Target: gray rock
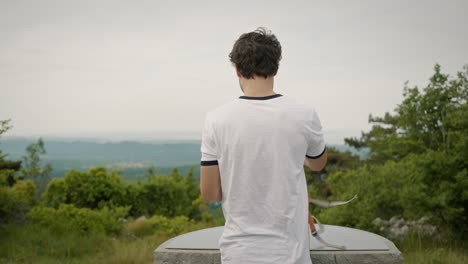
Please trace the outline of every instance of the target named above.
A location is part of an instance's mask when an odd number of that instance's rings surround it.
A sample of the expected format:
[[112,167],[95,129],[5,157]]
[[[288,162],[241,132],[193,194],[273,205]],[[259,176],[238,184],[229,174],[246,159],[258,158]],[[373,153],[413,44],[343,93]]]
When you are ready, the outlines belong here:
[[425,216],[421,217],[418,221],[418,224],[424,224],[428,219],[429,221],[429,217]]
[[399,227],[401,227],[405,225],[405,223],[404,219],[398,219],[394,224],[394,226]]
[[389,220],[389,224],[392,225],[393,225],[398,221],[398,217],[396,216],[394,216]]
[[409,229],[408,225],[403,225],[405,226],[402,226],[400,230],[404,237],[405,236],[408,234],[409,230]]
[[378,218],[374,219],[372,223],[377,226],[378,226],[382,225],[382,221],[383,222],[381,218],[380,217],[376,217]]
[[142,221],[147,220],[146,216],[141,216],[135,220],[135,222],[139,222]]

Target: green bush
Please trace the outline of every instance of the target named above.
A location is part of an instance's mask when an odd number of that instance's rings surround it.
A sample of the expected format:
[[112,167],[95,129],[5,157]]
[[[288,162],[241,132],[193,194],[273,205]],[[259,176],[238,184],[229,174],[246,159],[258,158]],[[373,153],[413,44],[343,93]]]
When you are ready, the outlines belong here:
[[88,208],[95,209],[113,205],[120,206],[126,205],[126,184],[122,178],[114,171],[109,172],[103,167],[95,167],[86,172],[82,172],[77,170],[71,170],[66,174],[64,178],[55,178],[48,184],[47,189],[44,195],[45,200],[48,205],[57,208],[61,203],[72,204],[79,208]]
[[157,234],[158,235],[168,235],[173,236],[192,231],[197,229],[197,225],[194,220],[189,218],[185,216],[179,216],[171,218],[159,215],[156,215],[148,219],[138,219],[127,224],[127,231],[132,234],[136,236],[141,236]]
[[447,153],[430,151],[423,154],[416,155],[412,154],[399,161],[389,161],[381,165],[369,165],[344,172],[337,172],[329,177],[328,182],[334,195],[329,199],[345,200],[357,193],[359,198],[351,203],[346,205],[320,211],[319,218],[325,223],[349,226],[375,231],[372,221],[377,217],[387,219],[393,216],[400,216],[410,220],[416,220],[424,216],[432,217],[432,223],[448,230],[456,230],[460,235],[467,232],[466,224],[467,218],[464,208],[468,201],[467,191],[468,189],[467,170],[460,168],[457,164],[456,157],[452,158]]
[[189,191],[188,186],[184,181],[175,179],[176,178],[165,176],[152,176],[145,182],[137,184],[137,204],[135,205],[138,209],[136,213],[138,215],[163,215],[169,217],[174,217],[180,215],[188,216],[192,211],[192,201],[188,191]]
[[0,186],[0,223],[6,223],[14,221],[17,222],[24,222],[26,213],[38,202],[35,198],[36,187],[32,181],[28,180],[24,181],[22,180],[16,182],[12,187]]
[[54,230],[62,232],[69,230],[77,230],[84,233],[91,232],[103,232],[107,234],[120,234],[124,225],[123,217],[127,215],[129,207],[121,207],[111,208],[105,207],[99,210],[93,210],[86,208],[77,208],[73,205],[67,204],[60,204],[58,208],[54,208],[41,206],[34,207],[27,215],[28,219],[37,224],[49,227]]
[[199,196],[198,184],[193,176],[192,169],[185,178],[175,170],[170,175],[149,175],[145,181],[134,184],[129,183],[122,179],[118,173],[114,171],[109,172],[103,167],[95,167],[86,172],[72,170],[67,173],[64,178],[55,178],[48,184],[47,189],[44,195],[46,205],[51,207],[58,208],[60,204],[71,204],[78,208],[83,208],[98,209],[107,206],[111,207],[118,206],[131,206],[129,213],[131,216],[152,215],[158,214],[170,217],[174,217],[180,215],[184,215],[195,219],[200,218],[200,213],[197,206],[191,204]]
[[154,228],[156,234],[176,235],[192,231],[192,226],[196,223],[191,219],[185,216],[178,216],[170,219],[163,216],[156,215],[149,219],[149,221]]

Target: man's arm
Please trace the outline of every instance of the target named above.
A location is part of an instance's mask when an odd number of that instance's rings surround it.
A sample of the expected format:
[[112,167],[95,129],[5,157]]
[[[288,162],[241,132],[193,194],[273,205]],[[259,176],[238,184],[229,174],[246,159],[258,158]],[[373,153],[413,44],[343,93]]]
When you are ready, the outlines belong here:
[[311,169],[313,171],[321,171],[325,166],[327,162],[327,150],[325,149],[323,153],[319,157],[315,158],[311,158],[307,157],[304,159],[304,165]]
[[211,165],[207,166],[203,164],[200,168],[200,190],[202,197],[207,203],[211,203],[220,202],[222,199],[222,193],[220,176],[219,165]]
[[218,146],[217,146],[215,133],[214,124],[209,113],[208,113],[205,119],[204,128],[202,134],[201,150],[200,177],[200,190],[202,197],[207,203],[211,203],[218,202],[222,200],[220,173],[218,163]]

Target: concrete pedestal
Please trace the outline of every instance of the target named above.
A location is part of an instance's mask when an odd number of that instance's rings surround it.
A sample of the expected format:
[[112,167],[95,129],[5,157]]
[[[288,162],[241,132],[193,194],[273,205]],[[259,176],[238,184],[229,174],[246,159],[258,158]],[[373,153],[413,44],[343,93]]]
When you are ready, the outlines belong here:
[[[310,252],[311,258],[314,264],[373,264],[396,263],[403,260],[402,254],[390,240],[375,234],[361,230],[344,227],[328,225],[324,225],[324,231],[320,236],[328,242],[339,245],[343,245],[347,249],[342,250],[325,246],[310,235]],[[221,226],[196,231],[184,234],[173,238],[163,243],[155,250],[154,257],[154,264],[220,264],[221,260],[218,245],[218,241],[225,227]]]

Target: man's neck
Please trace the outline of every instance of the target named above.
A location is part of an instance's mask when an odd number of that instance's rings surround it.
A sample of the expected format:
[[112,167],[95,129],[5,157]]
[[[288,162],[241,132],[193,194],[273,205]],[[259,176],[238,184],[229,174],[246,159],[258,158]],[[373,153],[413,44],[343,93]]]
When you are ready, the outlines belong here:
[[243,78],[239,79],[239,82],[245,96],[256,97],[261,97],[268,96],[276,94],[273,90],[274,77],[272,76],[265,79],[265,78],[257,76],[256,75],[254,79],[247,79]]

